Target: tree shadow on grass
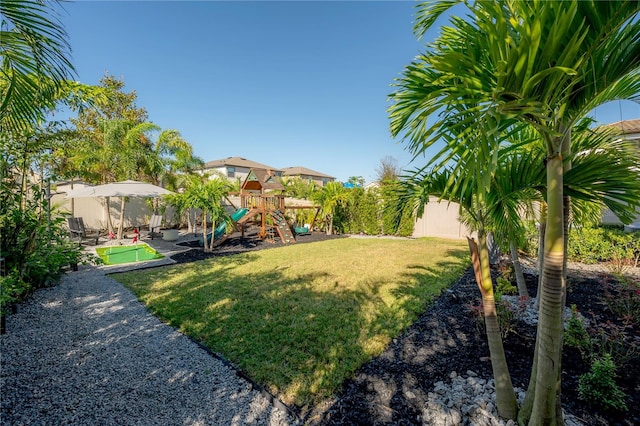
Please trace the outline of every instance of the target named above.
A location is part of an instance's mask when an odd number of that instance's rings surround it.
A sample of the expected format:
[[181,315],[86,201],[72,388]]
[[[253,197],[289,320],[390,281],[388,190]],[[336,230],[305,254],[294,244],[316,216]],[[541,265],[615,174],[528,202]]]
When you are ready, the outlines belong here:
[[[437,381],[448,379],[448,375],[456,368],[461,375],[472,368],[482,376],[490,375],[491,371],[484,336],[476,330],[468,309],[469,303],[477,298],[477,289],[472,271],[469,267],[457,281],[440,295],[434,295],[435,301],[425,306],[424,313],[387,346],[384,352],[362,366],[352,378],[346,381],[331,406],[309,421],[310,424],[334,425],[385,424],[422,424],[421,416],[430,392]],[[406,277],[424,280],[438,279],[438,269],[415,266]],[[416,295],[411,285],[397,291]],[[487,359],[481,372],[477,370],[478,359]]]
[[1,418],[9,424],[21,424],[25,422],[73,424],[133,424],[143,422],[158,424],[232,424],[265,423],[285,417],[258,393],[250,391],[246,382],[183,335],[147,313],[135,296],[115,281],[99,273],[81,271],[66,275],[58,286],[40,290],[9,319],[10,332],[1,339],[2,369]]
[[[405,274],[400,284],[383,281],[361,282],[354,288],[343,288],[331,272],[290,274],[284,269],[275,268],[268,272],[251,272],[238,275],[234,270],[240,265],[253,261],[250,256],[215,259],[216,268],[211,269],[203,264],[191,264],[185,276],[183,269],[169,268],[173,272],[164,276],[151,277],[151,284],[128,283],[154,313],[234,364],[251,378],[290,405],[294,405],[301,416],[309,419],[319,416],[315,406],[332,398],[345,380],[353,376],[359,368],[379,353],[424,310],[426,301],[438,295],[441,288],[448,284],[439,278],[444,270],[460,270],[460,262],[448,261],[430,268],[414,266]],[[379,394],[396,394],[403,384],[377,380],[372,386],[380,390]],[[153,285],[162,285],[162,290],[153,289]],[[446,338],[442,345],[449,347]],[[381,357],[388,359],[386,352]]]

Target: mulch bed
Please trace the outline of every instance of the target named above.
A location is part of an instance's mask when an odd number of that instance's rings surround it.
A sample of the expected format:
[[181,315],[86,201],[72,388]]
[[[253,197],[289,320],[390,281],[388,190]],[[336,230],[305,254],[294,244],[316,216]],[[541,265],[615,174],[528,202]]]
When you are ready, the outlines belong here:
[[[183,263],[206,259],[211,257],[232,255],[250,251],[261,250],[285,246],[280,239],[270,241],[259,239],[256,229],[246,232],[244,239],[239,233],[234,234],[219,246],[214,248],[211,253],[205,253],[198,240],[196,240],[177,244],[181,246],[190,247],[190,250],[176,254],[170,257],[177,263]],[[300,235],[296,237],[296,244],[302,244],[347,237],[344,235],[330,235],[320,232],[314,232],[308,235]]]
[[[488,346],[482,328],[468,310],[471,303],[477,303],[480,297],[472,271],[468,270],[453,287],[443,293],[412,326],[392,342],[382,354],[360,368],[354,377],[346,382],[333,404],[311,423],[326,425],[370,425],[374,424],[421,425],[420,415],[428,394],[438,380],[448,382],[450,371],[465,375],[468,369],[485,378],[492,378]],[[636,352],[626,364],[618,366],[619,376],[617,382],[627,394],[628,413],[614,413],[601,410],[578,399],[578,377],[590,369],[577,350],[565,346],[563,354],[562,397],[563,407],[587,425],[640,425],[640,353]],[[604,302],[606,282],[611,283],[611,277],[599,277],[592,273],[569,275],[568,280],[567,306],[576,305],[581,313],[591,320],[593,327],[595,319],[606,327],[610,323],[621,324],[621,320],[611,313]],[[503,342],[514,387],[527,389],[531,368],[536,328],[519,320]],[[538,276],[526,275],[530,295],[535,295]],[[640,331],[632,328],[626,330],[637,348],[640,344]]]
[[[471,303],[479,304],[480,295],[470,268],[453,286],[444,292],[402,335],[395,339],[383,353],[361,367],[351,379],[347,380],[333,401],[311,410],[294,407],[307,423],[318,425],[372,425],[376,424],[421,425],[420,415],[428,394],[438,380],[447,381],[452,370],[464,375],[469,369],[482,377],[491,378],[492,374],[486,338],[481,326],[470,312]],[[577,399],[578,377],[590,369],[577,350],[565,346],[563,354],[562,399],[563,406],[588,425],[640,425],[640,353],[629,353],[629,360],[623,365],[618,365],[619,376],[617,382],[628,396],[626,403],[629,408],[627,413],[606,412]],[[588,271],[570,271],[567,282],[567,306],[576,305],[579,311],[594,324],[602,324],[612,330],[611,324],[621,325],[623,321],[608,309],[605,298],[615,280],[610,276]],[[513,330],[504,340],[504,346],[514,386],[526,389],[531,368],[536,327],[517,320],[513,325]],[[171,257],[180,263],[282,246],[282,242],[268,242],[258,239],[256,235],[247,235],[247,238],[232,237],[211,253],[205,253],[196,242],[182,244],[195,248]],[[297,243],[307,243],[343,237],[321,233],[298,237]],[[624,329],[628,339],[640,348],[640,331],[634,327]],[[526,274],[529,295],[535,296],[537,276]]]

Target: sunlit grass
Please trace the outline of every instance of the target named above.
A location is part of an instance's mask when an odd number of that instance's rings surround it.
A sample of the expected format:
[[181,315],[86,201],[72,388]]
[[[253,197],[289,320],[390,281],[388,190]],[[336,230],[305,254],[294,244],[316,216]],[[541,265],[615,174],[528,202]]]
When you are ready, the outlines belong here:
[[256,381],[288,403],[305,406],[332,395],[359,366],[381,352],[389,342],[416,319],[430,301],[457,278],[469,262],[464,242],[436,239],[402,240],[376,239],[338,239],[316,243],[295,245],[149,270],[113,275],[137,295],[153,313],[231,361]]

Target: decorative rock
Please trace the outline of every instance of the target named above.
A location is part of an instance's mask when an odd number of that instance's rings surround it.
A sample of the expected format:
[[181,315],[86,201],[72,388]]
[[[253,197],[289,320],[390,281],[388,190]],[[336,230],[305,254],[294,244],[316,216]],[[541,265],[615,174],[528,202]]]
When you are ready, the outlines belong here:
[[[423,425],[445,426],[449,425],[462,426],[516,426],[516,422],[512,420],[504,420],[499,417],[495,403],[495,385],[493,380],[480,379],[474,372],[467,372],[467,377],[452,373],[450,382],[446,384],[441,381],[434,384],[434,391],[427,394],[428,400],[422,410],[421,420]],[[565,415],[565,426],[585,426],[572,416]],[[520,403],[524,399],[525,391],[516,387],[516,394]]]

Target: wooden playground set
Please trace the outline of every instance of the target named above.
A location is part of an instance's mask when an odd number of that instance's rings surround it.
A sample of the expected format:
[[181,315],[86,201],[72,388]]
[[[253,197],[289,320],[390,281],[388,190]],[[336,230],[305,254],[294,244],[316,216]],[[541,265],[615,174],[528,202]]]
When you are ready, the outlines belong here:
[[[307,206],[285,205],[285,191],[284,186],[265,170],[257,169],[251,169],[241,187],[240,196],[240,206],[231,205],[236,209],[232,216],[235,229],[241,232],[244,238],[246,226],[252,224],[259,227],[258,236],[265,240],[274,240],[278,238],[285,244],[291,244],[296,242],[296,236],[310,234],[320,210],[320,206]],[[290,225],[285,214],[286,210],[295,210],[297,209],[315,209],[316,213],[310,225],[306,226],[298,226]],[[213,243],[214,247],[220,244],[230,235],[226,232],[226,224],[222,223],[212,234],[214,239]]]

